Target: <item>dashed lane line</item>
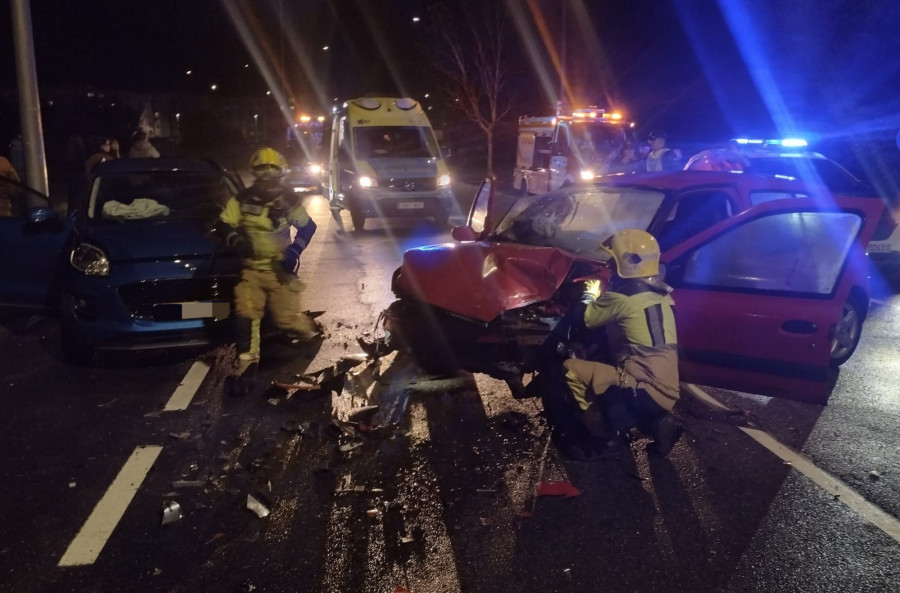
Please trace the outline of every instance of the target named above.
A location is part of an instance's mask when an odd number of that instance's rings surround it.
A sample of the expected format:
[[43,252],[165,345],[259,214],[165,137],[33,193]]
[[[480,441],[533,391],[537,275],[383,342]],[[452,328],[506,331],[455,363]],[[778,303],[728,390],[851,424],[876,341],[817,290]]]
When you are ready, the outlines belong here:
[[208,365],[201,361],[195,361],[190,368],[182,381],[175,390],[162,411],[176,411],[186,409],[190,403],[210,369]]
[[92,564],[97,558],[162,449],[160,446],[140,446],[135,449],[113,482],[95,507],[93,511],[58,563],[60,567]]
[[[816,466],[805,457],[781,443],[767,432],[758,429],[739,427],[747,435],[819,486],[900,544],[900,521],[871,503],[848,485]],[[685,388],[693,395],[711,407],[722,409],[730,409],[694,384],[684,384]]]

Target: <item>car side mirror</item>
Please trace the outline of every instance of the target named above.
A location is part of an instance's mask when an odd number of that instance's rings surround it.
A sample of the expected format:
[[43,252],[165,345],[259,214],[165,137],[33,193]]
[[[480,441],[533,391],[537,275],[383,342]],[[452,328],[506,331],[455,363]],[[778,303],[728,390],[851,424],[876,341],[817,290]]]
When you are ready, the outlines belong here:
[[53,221],[59,221],[59,216],[55,210],[49,207],[36,207],[28,210],[27,218],[30,223],[37,224],[41,224]]
[[473,241],[477,240],[479,238],[479,234],[469,226],[456,226],[451,231],[451,237],[458,242]]

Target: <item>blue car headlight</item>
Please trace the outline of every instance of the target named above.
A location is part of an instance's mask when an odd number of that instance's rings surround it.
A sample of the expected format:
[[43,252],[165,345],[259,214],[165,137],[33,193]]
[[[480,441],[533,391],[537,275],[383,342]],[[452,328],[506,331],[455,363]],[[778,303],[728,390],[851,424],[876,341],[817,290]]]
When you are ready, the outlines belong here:
[[70,262],[73,267],[88,276],[110,276],[110,263],[108,257],[102,249],[88,243],[79,243],[73,249],[70,255]]

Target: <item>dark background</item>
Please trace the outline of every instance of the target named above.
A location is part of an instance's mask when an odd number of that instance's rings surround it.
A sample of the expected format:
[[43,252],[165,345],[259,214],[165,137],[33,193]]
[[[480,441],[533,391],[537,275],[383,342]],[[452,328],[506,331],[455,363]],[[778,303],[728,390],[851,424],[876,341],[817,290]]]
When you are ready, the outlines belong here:
[[[656,127],[669,131],[670,145],[704,146],[735,136],[805,136],[858,169],[896,150],[895,137],[900,127],[900,4],[893,0],[607,0],[600,2],[545,0],[497,0],[444,2],[423,0],[260,0],[256,2],[97,0],[89,2],[32,2],[33,31],[40,88],[90,85],[99,88],[149,92],[210,93],[209,85],[216,82],[218,95],[261,96],[274,85],[305,110],[325,112],[333,102],[365,93],[396,93],[421,98],[429,94],[436,128],[459,126],[459,118],[441,94],[439,68],[448,53],[439,36],[441,28],[464,21],[476,36],[484,25],[483,11],[494,4],[506,10],[508,95],[514,103],[497,154],[505,154],[516,116],[552,113],[560,86],[560,73],[553,65],[552,53],[563,55],[566,84],[572,105],[594,104],[623,110],[637,124],[640,135]],[[16,82],[10,35],[0,56],[0,88],[14,95]],[[4,108],[0,132],[9,138],[17,127],[16,113]],[[249,50],[236,30],[235,19],[242,22],[255,49]],[[10,31],[9,12],[0,13],[0,31]],[[478,138],[467,128],[455,137]]]

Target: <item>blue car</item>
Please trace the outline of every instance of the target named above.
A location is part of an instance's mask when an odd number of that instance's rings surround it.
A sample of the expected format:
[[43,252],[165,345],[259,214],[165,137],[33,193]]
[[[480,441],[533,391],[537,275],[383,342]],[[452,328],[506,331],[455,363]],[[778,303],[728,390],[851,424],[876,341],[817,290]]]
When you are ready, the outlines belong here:
[[0,216],[0,305],[49,309],[59,313],[63,354],[71,361],[85,361],[97,350],[136,350],[204,346],[230,336],[232,294],[240,273],[240,260],[218,239],[208,233],[228,199],[242,188],[238,178],[209,161],[190,159],[126,159],[103,162],[94,168],[83,196],[70,205],[74,209],[66,219],[59,216],[43,195],[3,179],[0,183],[12,196],[8,216]]

